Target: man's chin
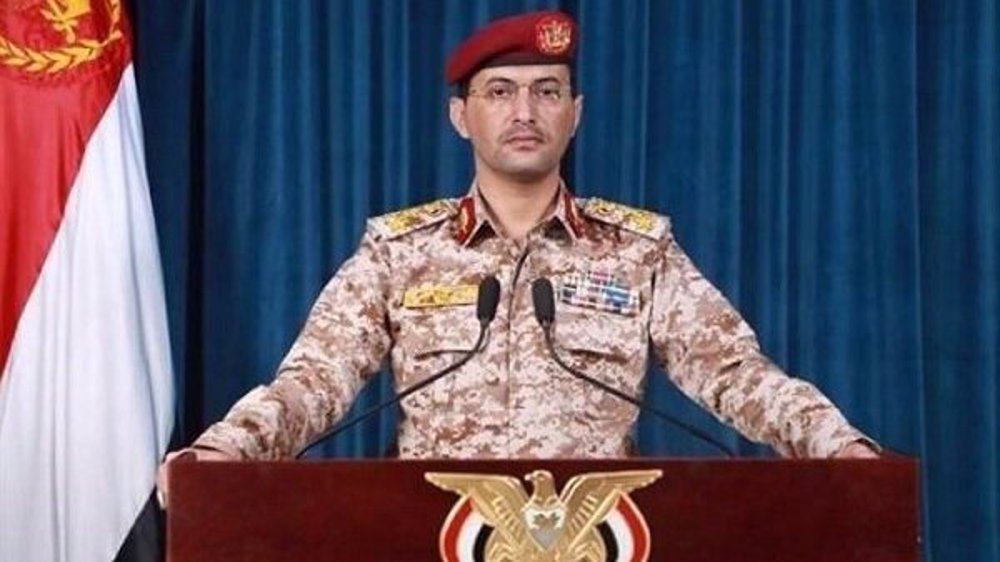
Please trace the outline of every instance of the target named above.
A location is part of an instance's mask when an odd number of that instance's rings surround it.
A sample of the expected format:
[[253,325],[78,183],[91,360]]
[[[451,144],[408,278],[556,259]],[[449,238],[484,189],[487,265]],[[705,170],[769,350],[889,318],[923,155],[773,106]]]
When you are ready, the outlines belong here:
[[511,162],[507,165],[502,167],[498,170],[508,177],[521,183],[530,183],[544,179],[552,173],[558,167],[558,163],[554,163],[533,160],[529,162]]
[[554,168],[544,168],[546,169],[534,168],[519,168],[504,171],[505,175],[515,182],[526,184],[534,183],[543,180],[550,175]]

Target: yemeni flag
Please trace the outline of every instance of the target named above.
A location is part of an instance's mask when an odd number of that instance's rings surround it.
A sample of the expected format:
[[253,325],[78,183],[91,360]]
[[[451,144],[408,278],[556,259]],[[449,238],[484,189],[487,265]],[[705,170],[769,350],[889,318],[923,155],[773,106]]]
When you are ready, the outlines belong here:
[[173,422],[172,377],[161,268],[145,169],[128,22],[120,0],[0,0],[0,562],[112,561],[154,488],[155,467],[165,450]]

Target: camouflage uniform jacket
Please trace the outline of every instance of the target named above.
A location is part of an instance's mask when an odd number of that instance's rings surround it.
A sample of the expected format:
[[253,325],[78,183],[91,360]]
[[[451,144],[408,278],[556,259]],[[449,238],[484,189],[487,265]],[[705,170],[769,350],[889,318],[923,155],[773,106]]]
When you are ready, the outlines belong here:
[[637,416],[636,408],[561,371],[545,349],[543,333],[534,317],[530,284],[542,275],[556,286],[555,344],[572,365],[630,394],[641,396],[650,348],[682,391],[753,441],[768,443],[785,456],[827,457],[849,442],[864,438],[814,386],[786,375],[760,353],[755,334],[723,296],[705,279],[674,240],[666,217],[596,199],[574,199],[564,187],[551,214],[519,244],[499,234],[475,189],[462,200],[444,200],[370,220],[360,246],[322,291],[303,329],[269,386],[256,388],[236,403],[224,420],[210,427],[194,444],[250,459],[288,458],[342,417],[359,391],[389,353],[397,389],[407,388],[449,365],[474,346],[479,330],[475,304],[477,283],[491,273],[501,281],[501,300],[482,351],[461,369],[404,400],[398,438],[401,457],[491,458],[615,457],[627,454],[628,433]]

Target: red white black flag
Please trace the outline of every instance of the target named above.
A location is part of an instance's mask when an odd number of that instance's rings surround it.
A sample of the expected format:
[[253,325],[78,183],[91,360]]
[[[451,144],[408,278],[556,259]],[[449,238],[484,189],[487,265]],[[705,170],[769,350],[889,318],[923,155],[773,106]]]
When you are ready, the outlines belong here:
[[146,176],[128,22],[120,0],[16,0],[0,2],[0,561],[111,561],[153,488],[155,468],[166,447],[173,422],[172,379],[160,261]]

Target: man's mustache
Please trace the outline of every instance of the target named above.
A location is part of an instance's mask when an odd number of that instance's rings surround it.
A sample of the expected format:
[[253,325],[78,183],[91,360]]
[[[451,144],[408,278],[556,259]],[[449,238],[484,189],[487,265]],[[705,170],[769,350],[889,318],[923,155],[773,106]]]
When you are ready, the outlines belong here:
[[529,125],[521,125],[507,130],[502,134],[500,139],[502,142],[506,142],[517,137],[524,137],[528,136],[536,138],[540,140],[545,140],[545,136],[542,130],[536,127]]

